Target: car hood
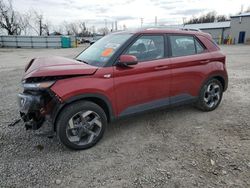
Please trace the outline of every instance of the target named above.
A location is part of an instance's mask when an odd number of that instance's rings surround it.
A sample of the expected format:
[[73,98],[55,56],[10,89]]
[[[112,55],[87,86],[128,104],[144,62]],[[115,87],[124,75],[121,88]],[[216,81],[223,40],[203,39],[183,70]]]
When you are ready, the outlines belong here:
[[66,58],[54,56],[52,57],[41,57],[30,60],[32,61],[26,66],[28,66],[26,71],[24,74],[23,79],[25,79],[33,77],[38,77],[55,76],[59,76],[80,75],[90,75],[95,73],[98,68],[75,60],[73,59]]

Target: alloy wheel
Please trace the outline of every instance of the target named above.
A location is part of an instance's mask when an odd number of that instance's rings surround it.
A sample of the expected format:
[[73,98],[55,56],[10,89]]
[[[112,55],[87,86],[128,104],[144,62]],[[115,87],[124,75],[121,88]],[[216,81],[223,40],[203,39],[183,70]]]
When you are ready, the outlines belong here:
[[204,93],[204,101],[207,106],[207,107],[212,108],[217,105],[220,100],[221,96],[221,90],[220,86],[216,83],[213,82],[209,84],[206,89]]
[[69,141],[77,145],[81,146],[89,144],[95,141],[97,137],[98,137],[100,133],[102,128],[102,124],[100,116],[95,112],[90,110],[86,110],[88,111],[82,111],[74,115],[69,119],[67,128],[66,129],[66,134]]

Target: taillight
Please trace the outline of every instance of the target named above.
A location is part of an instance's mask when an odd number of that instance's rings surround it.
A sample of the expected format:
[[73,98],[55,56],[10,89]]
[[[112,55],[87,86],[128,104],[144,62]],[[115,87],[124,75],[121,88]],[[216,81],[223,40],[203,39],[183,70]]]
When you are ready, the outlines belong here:
[[34,61],[36,59],[32,59],[25,67],[25,72],[28,70]]

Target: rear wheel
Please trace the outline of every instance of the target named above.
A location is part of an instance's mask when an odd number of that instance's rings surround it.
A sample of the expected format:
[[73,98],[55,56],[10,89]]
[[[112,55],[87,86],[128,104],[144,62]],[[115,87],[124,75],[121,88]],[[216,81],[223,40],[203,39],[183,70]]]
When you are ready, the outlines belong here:
[[221,82],[216,79],[211,79],[205,84],[203,86],[200,92],[198,100],[196,105],[200,110],[205,111],[211,111],[217,108],[219,105],[221,101],[223,94],[223,88]]
[[64,108],[60,114],[56,125],[57,127],[57,134],[60,142],[69,148],[78,150],[85,149],[89,148],[95,145],[102,137],[107,124],[107,118],[105,113],[101,107],[94,103],[87,101],[79,101],[81,102],[76,102]]

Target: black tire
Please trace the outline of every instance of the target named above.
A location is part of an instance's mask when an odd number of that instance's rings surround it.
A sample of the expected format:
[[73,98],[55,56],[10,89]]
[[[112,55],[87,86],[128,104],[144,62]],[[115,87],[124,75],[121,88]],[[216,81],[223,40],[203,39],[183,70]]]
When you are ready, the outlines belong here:
[[[107,119],[106,115],[104,111],[101,107],[94,103],[89,101],[77,101],[65,107],[59,115],[56,124],[56,129],[59,140],[62,144],[71,149],[77,150],[81,150],[89,148],[95,145],[102,137],[104,133],[105,129],[107,125]],[[98,135],[96,135],[90,143],[88,143],[81,145],[71,142],[69,138],[68,133],[67,131],[71,130],[73,130],[69,128],[70,124],[70,120],[75,117],[75,115],[86,112],[86,111],[89,112],[90,111],[98,115],[98,121],[101,122],[101,127],[99,131]],[[83,132],[85,135],[87,135],[87,133]],[[83,121],[86,122],[88,121]]]
[[[196,105],[197,108],[203,111],[212,111],[216,109],[219,105],[222,99],[223,93],[223,88],[221,82],[218,80],[213,78],[213,79],[208,80],[202,87]],[[207,96],[209,92],[206,90],[209,90],[209,85],[211,88],[211,85],[215,85],[216,87],[218,86],[219,91],[217,92],[220,97],[219,98],[217,102],[212,105],[205,101],[208,97]]]

